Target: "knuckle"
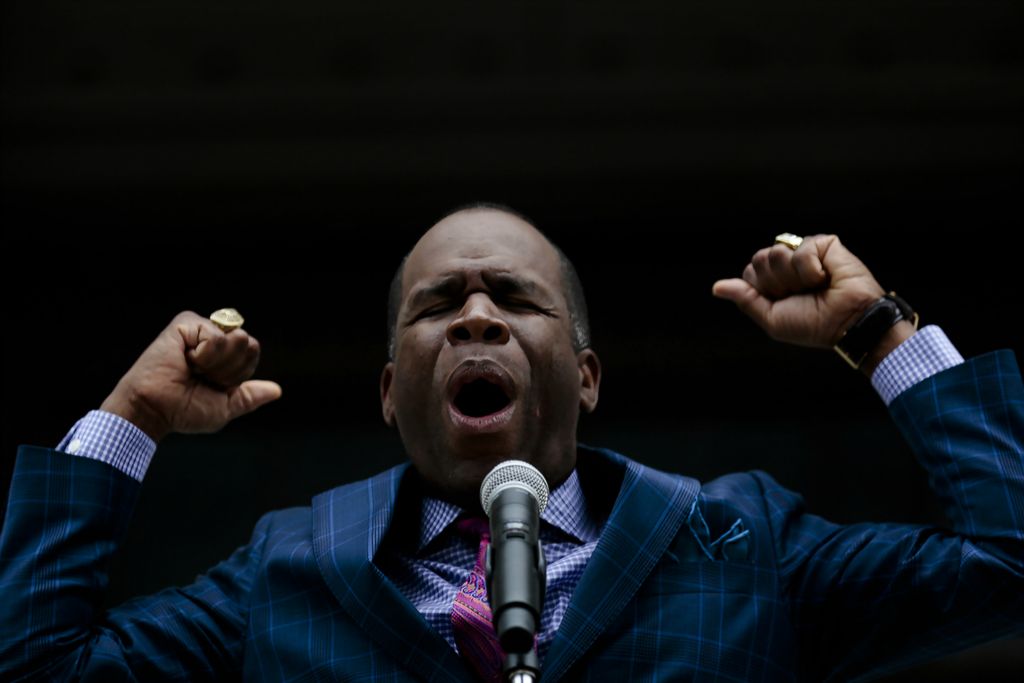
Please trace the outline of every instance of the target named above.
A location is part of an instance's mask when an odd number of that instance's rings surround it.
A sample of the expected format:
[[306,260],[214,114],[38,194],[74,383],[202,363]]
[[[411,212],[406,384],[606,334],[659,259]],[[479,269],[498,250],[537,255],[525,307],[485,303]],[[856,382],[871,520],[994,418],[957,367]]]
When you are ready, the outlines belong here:
[[815,256],[811,251],[799,251],[794,254],[793,263],[797,270],[810,270],[814,264]]
[[175,327],[192,323],[201,318],[198,314],[190,310],[186,310],[178,313],[173,317],[168,327]]
[[244,413],[250,410],[252,406],[252,398],[251,394],[246,387],[240,385],[235,394],[236,404],[239,410]]
[[784,265],[789,260],[790,255],[794,253],[790,248],[782,245],[777,245],[769,251],[768,258],[769,263],[774,266]]
[[237,334],[233,332],[228,334],[224,335],[223,339],[231,352],[236,353],[242,351],[248,347],[248,340],[246,336]]

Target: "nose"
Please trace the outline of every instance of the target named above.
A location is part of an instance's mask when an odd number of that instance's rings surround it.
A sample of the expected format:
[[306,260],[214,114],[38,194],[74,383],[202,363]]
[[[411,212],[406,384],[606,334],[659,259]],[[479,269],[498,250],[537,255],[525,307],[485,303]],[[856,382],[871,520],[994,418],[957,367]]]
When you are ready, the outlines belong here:
[[510,335],[510,330],[506,322],[499,316],[498,312],[490,298],[484,293],[474,293],[469,296],[458,317],[450,323],[447,329],[447,339],[450,344],[457,345],[472,343],[501,344],[509,343]]

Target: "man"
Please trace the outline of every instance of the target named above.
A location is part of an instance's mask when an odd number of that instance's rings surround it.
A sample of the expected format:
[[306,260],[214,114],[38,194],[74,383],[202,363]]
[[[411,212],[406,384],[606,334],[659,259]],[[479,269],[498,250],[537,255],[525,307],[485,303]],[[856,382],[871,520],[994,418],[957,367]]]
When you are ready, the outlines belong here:
[[841,680],[1022,630],[1024,619],[1024,467],[1021,454],[1024,390],[1012,353],[1002,352],[964,362],[935,327],[916,332],[909,309],[888,299],[865,266],[832,235],[785,242],[757,252],[740,278],[718,281],[713,293],[735,303],[776,339],[808,346],[844,345],[877,386],[948,508],[953,531],[891,525],[836,526],[803,512],[800,499],[762,473],[731,475],[707,484],[650,470],[620,455],[576,444],[576,419],[597,406],[602,367],[589,342],[585,306],[570,263],[530,224],[510,211],[485,206],[455,212],[429,230],[406,257],[393,289],[390,356],[379,385],[384,419],[397,428],[412,464],[316,496],[311,507],[270,513],[259,521],[251,542],[190,586],[136,599],[103,615],[93,612],[105,583],[104,563],[116,549],[156,442],[170,432],[209,432],[281,395],[277,384],[251,379],[259,357],[258,343],[240,329],[225,333],[197,314],[181,313],[141,356],[96,413],[82,420],[56,450],[25,448],[19,455],[0,552],[0,586],[7,606],[0,627],[0,671],[8,678],[112,680],[200,680],[242,676],[250,680],[493,680],[493,661],[470,652],[452,606],[486,541],[464,535],[464,520],[478,514],[477,488],[493,465],[510,458],[530,461],[553,487],[541,535],[548,558],[548,588],[537,647],[545,680]]

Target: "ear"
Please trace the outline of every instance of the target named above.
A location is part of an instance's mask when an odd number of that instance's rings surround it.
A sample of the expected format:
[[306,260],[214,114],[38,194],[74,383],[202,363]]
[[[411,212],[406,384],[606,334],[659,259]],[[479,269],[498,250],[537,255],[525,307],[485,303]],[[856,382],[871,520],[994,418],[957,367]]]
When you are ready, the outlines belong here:
[[395,366],[394,362],[388,362],[383,369],[380,381],[380,392],[382,408],[382,412],[385,423],[390,427],[395,427],[395,414],[394,407],[391,396],[391,389]]
[[601,364],[596,352],[588,348],[580,352],[577,357],[580,379],[580,406],[583,411],[590,413],[594,411],[598,403],[601,374]]

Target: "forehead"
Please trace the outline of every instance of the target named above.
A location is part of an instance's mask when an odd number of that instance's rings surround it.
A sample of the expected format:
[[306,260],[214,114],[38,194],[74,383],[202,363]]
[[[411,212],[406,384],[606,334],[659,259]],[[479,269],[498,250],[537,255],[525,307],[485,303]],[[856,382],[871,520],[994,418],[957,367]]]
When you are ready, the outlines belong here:
[[554,249],[544,236],[532,226],[516,216],[495,210],[483,209],[462,211],[447,217],[431,228],[419,241],[410,254],[403,273],[403,291],[407,292],[418,283],[446,275],[471,271],[514,272],[549,285],[556,290],[560,289],[560,272],[559,259]]

